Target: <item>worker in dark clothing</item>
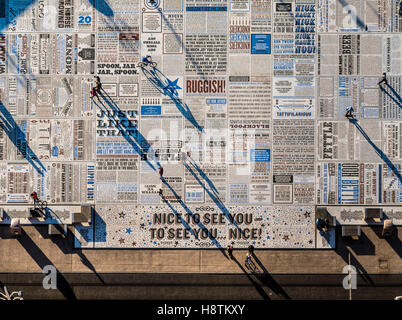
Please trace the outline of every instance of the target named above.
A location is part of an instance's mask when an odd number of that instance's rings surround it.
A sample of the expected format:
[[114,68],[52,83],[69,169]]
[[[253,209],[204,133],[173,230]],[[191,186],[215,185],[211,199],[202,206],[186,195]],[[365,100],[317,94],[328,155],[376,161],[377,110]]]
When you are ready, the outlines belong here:
[[383,74],[382,72],[382,79],[381,79],[379,83],[378,81],[378,85],[382,85],[380,84],[385,83],[386,86],[388,84],[386,76],[386,75],[385,71]]
[[100,77],[98,76],[94,76],[96,81],[96,89],[99,94],[102,88],[102,84],[100,80]]
[[319,218],[317,219],[316,220],[316,225],[317,229],[321,232],[324,232],[325,233],[328,229],[326,224],[324,220]]

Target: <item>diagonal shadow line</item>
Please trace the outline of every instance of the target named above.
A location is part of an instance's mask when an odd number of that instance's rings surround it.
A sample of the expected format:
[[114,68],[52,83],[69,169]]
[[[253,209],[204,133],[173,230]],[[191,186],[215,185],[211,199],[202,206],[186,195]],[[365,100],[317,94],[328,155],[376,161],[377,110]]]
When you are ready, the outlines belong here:
[[[8,76],[11,77],[15,77],[17,82],[24,87],[27,87],[27,83],[29,79],[29,77],[32,77],[32,80],[36,80],[36,77],[30,73],[10,73],[9,65],[10,65],[14,66],[16,71],[18,70],[18,66],[15,60],[16,58],[18,61],[18,54],[12,54],[11,56],[6,48],[5,53],[6,57],[7,55],[7,59],[6,63],[8,70]],[[36,92],[36,90],[33,90],[32,93]],[[11,58],[15,55],[15,59]]]
[[[110,120],[114,122],[115,128],[116,128],[121,132],[126,134],[122,135],[126,140],[129,144],[131,144],[134,149],[141,157],[142,159],[143,155],[148,154],[148,150],[144,150],[139,143],[133,140],[133,135],[130,134],[130,132],[127,133],[127,130],[119,124],[115,118],[108,115],[106,106],[105,106],[102,101],[101,103],[105,108],[104,112]],[[155,171],[156,171],[155,167],[148,161],[148,157],[144,159],[151,168]],[[135,129],[136,134],[138,133],[138,129]],[[100,109],[102,109],[101,106]]]
[[382,14],[381,16],[375,8],[373,8],[373,7],[370,3],[369,1],[365,1],[365,3],[378,18],[379,16],[379,18],[382,24],[383,23],[384,25],[384,20],[382,16]]
[[[210,194],[211,198],[213,198],[218,206],[219,207],[221,208],[222,212],[224,212],[226,216],[237,228],[241,230],[234,221],[234,219],[229,217],[231,216],[230,215],[228,211],[224,206],[220,199],[216,199],[212,194]],[[120,110],[121,111],[117,106],[115,102],[111,98],[106,91],[102,89],[102,91],[107,95],[102,97],[108,102],[108,103],[111,108],[115,110],[118,115]],[[165,179],[161,180],[166,184],[175,196],[178,201],[185,209],[190,215],[194,215],[193,214],[190,209],[186,206],[184,204],[180,198],[170,185],[167,183]],[[200,226],[202,229],[207,230],[203,224],[202,226]],[[214,241],[211,237],[211,236],[208,230],[208,232],[209,238]],[[212,183],[206,176],[203,172],[203,175],[207,178],[210,183]],[[107,101],[108,100],[106,96],[110,98],[110,101]],[[204,185],[204,187],[208,193],[210,191],[208,190],[207,190]],[[218,247],[222,248],[222,245],[221,247],[220,243]],[[199,181],[201,185],[203,185],[201,181]],[[191,168],[189,169],[193,172]],[[213,188],[216,190],[215,186]]]
[[[55,238],[49,235],[43,228],[48,225],[42,225],[34,224],[33,226],[41,236],[45,239],[50,238],[53,243],[57,245],[57,246],[64,255],[70,255],[74,253],[71,247],[66,247],[67,242],[68,244],[72,243],[66,241],[73,240],[71,237],[75,237],[75,235],[67,230],[67,234],[66,238]],[[97,272],[95,268],[82,252],[82,249],[75,252],[80,258],[82,263],[90,269],[96,276],[102,284],[106,284]],[[55,225],[58,230],[64,232],[63,228],[60,226],[64,224],[61,220],[59,224]]]
[[204,73],[197,62],[195,60],[191,53],[188,50],[184,44],[182,40],[174,28],[166,17],[162,11],[160,11],[162,17],[164,21],[169,28],[176,39],[178,43],[180,43],[186,55],[194,66],[195,66],[197,70],[197,74],[201,76],[204,81],[206,78]]
[[261,286],[255,281],[252,278],[249,274],[243,267],[235,257],[233,256],[232,260],[234,261],[243,272],[248,279],[258,292],[264,300],[271,300],[267,294]]
[[[369,275],[367,271],[360,263],[354,255],[351,249],[349,248],[347,248],[348,254],[350,251],[350,255],[351,259],[350,261],[351,265],[355,266],[361,278],[366,282],[370,283],[370,285],[374,287],[376,286],[374,282]],[[347,260],[344,261],[348,263],[349,255],[347,255]]]
[[[132,139],[133,136],[128,133],[127,132],[126,128],[124,128],[119,124],[115,121],[117,120],[110,116],[109,115],[107,111],[107,108],[100,99],[99,102],[103,105],[105,109],[104,109],[98,104],[94,101],[94,102],[110,120],[115,122],[115,127],[122,132],[127,134],[122,135],[128,143],[132,146],[136,153],[140,155],[142,157],[143,154],[147,154],[148,152],[141,148],[140,144]],[[147,160],[149,159],[145,159],[146,163],[156,172],[156,168]],[[136,133],[138,134],[139,132],[137,128],[135,128]]]
[[[150,154],[155,154],[155,152],[152,147],[151,145],[138,129],[137,127],[135,130],[136,135],[130,135],[131,138],[135,139],[135,140],[139,147],[144,151],[141,151],[145,154],[152,153]],[[112,110],[114,110],[120,120],[128,120],[119,115],[123,113],[122,111],[117,105],[112,98],[108,95],[106,91],[102,89],[102,91],[107,95],[101,95],[102,97],[106,102]],[[161,166],[159,162],[153,157],[153,160],[156,162],[156,166],[160,167]],[[106,106],[105,107],[107,110]]]
[[[183,207],[187,214],[193,217],[195,215],[194,214],[181,199],[179,195],[176,192],[164,178],[162,178],[162,182],[169,188],[175,197],[178,203]],[[220,249],[221,253],[226,257],[227,257],[225,250],[222,246],[217,240],[217,239],[213,237],[209,231],[201,221],[199,220],[197,224],[201,229],[206,231],[210,240],[211,240],[216,247]]]
[[[204,188],[217,205],[225,215],[230,222],[232,223],[242,232],[241,228],[235,223],[233,218],[231,217],[229,212],[220,199],[214,196],[205,186],[199,179],[195,174],[193,170],[185,164],[184,164],[187,168]],[[121,111],[107,93],[106,91],[102,90],[106,95],[104,98],[108,103],[111,108],[115,110],[118,115],[120,110]],[[179,199],[180,198],[168,184],[166,183],[168,186],[174,193],[177,199]],[[213,185],[206,175],[203,172],[203,176],[207,178],[209,183]],[[107,96],[111,99],[110,104],[107,100],[106,97]],[[213,186],[213,189],[215,190],[217,189]],[[202,170],[198,168],[198,171]],[[94,100],[95,104],[97,103]],[[146,141],[144,137],[143,139]]]
[[181,216],[173,207],[170,203],[166,198],[162,197],[162,201],[169,206],[169,207],[172,211],[178,218],[180,222],[184,225],[187,230],[189,230],[192,235],[198,240],[200,239],[195,235],[195,234],[192,228],[191,227]]
[[[286,13],[289,14],[292,18],[294,21],[295,17],[292,11]],[[363,21],[361,21],[361,20],[357,15],[356,18],[360,20],[360,24],[364,27],[365,27],[365,25]],[[343,6],[344,6],[349,4],[344,2],[346,1],[342,0],[337,0],[340,1]],[[289,1],[279,0],[281,3],[285,4],[289,4]],[[318,20],[318,15],[317,16],[316,14],[315,19]]]
[[180,98],[176,97],[171,93],[170,94],[169,90],[167,94],[175,104],[178,109],[187,120],[199,131],[202,132],[204,131],[203,127],[198,124],[197,120],[196,120],[187,104],[184,103]]
[[[106,223],[99,213],[95,208],[93,211],[92,219],[94,226],[89,228],[92,230],[89,230],[88,229],[88,233],[80,232],[81,235],[83,235],[84,240],[90,242],[89,236],[89,231],[91,231],[92,237],[93,235],[94,248],[96,248],[96,243],[100,242],[101,243],[105,243],[108,233],[106,229],[107,226]],[[79,238],[77,240],[80,242]]]
[[398,234],[398,230],[397,229],[393,231],[395,235],[391,238],[386,238],[385,240],[400,258],[401,260],[402,258],[402,242],[399,238]]
[[402,184],[402,177],[400,173],[397,168],[392,162],[385,154],[382,150],[375,145],[358,123],[356,119],[349,119],[349,121],[355,125],[355,126],[374,149],[375,151],[379,156],[387,165],[393,172],[400,181]]
[[[42,251],[26,233],[22,228],[21,235],[17,239],[18,241],[26,251],[42,270],[43,270],[45,266],[50,265],[55,266]],[[76,300],[75,295],[71,287],[60,271],[56,267],[57,275],[57,288],[64,296],[68,300]]]
[[[121,136],[128,137],[133,137],[132,132],[138,132],[138,131],[137,127],[132,127],[135,129],[131,130],[128,130],[119,123],[114,117],[109,114],[109,111],[103,102],[99,99],[98,101],[101,103],[104,108],[103,108],[94,101],[94,103],[100,108],[103,113],[103,114],[107,116],[107,118],[113,122],[116,128],[122,131],[127,134]],[[105,98],[106,103],[110,104]],[[136,144],[136,147],[141,148],[138,144],[138,147]],[[142,152],[145,151],[141,149],[140,151]],[[127,118],[122,119],[125,120],[127,120]],[[119,116],[120,121],[122,120]]]
[[[222,202],[219,198],[214,196],[211,192],[202,181],[198,178],[196,174],[190,167],[187,163],[183,163],[183,164],[185,167],[193,176],[197,181],[204,189],[208,194],[214,201],[216,203],[222,203]],[[226,215],[226,212],[225,213]]]
[[[47,170],[38,159],[33,151],[29,147],[27,141],[25,140],[27,151],[28,151],[25,155],[26,160],[30,163],[41,176],[44,176],[43,171],[39,167],[40,167],[45,171]],[[92,6],[99,12],[108,17],[114,17],[114,13],[113,11],[105,0],[89,0]],[[31,0],[31,1],[24,3],[18,7],[18,9],[12,7],[8,8],[10,14],[14,15],[10,22],[15,22],[19,15],[23,14],[26,11],[33,5],[36,3],[36,0]],[[2,21],[0,25],[0,32],[7,32],[10,21],[6,16]],[[22,77],[26,79],[31,74],[23,74],[19,73],[15,75],[18,82],[23,84],[25,86],[26,84],[22,82],[20,78]],[[10,57],[6,49],[7,62],[12,64],[15,68],[17,66],[16,62],[12,59]],[[10,136],[12,132],[4,130],[7,134],[9,133],[10,140],[17,146],[14,140]],[[34,160],[37,160],[39,168],[34,162]],[[19,130],[18,126],[13,128]],[[25,153],[20,150],[21,154]]]
[[[133,144],[134,143],[140,148],[142,153],[148,155],[149,153],[154,154],[154,152],[150,144],[137,128],[135,128],[135,134],[133,135],[128,135],[125,137],[130,137],[130,139],[134,139]],[[112,100],[107,99],[105,96],[102,96],[111,109],[116,112],[120,121],[126,120],[127,119],[119,115],[123,111],[121,111]],[[111,120],[115,121],[117,127],[124,131],[125,130],[119,123],[118,125],[116,121],[113,117]],[[160,163],[154,159],[156,158],[154,156],[153,159],[158,167],[160,167]],[[150,164],[148,160],[146,160],[149,165],[150,165],[152,169],[156,170],[152,164]],[[107,110],[106,106],[101,102],[102,104],[105,108]],[[109,120],[110,118],[108,114]]]
[[381,87],[380,86],[381,91],[382,91],[389,97],[401,108],[402,108],[402,100],[399,100],[399,101],[395,99],[396,98],[392,96],[388,91]]
[[10,140],[15,146],[24,158],[43,176],[43,171],[35,164],[34,160],[37,160],[45,171],[46,170],[37,157],[28,145],[26,138],[25,140],[25,135],[16,123],[15,127],[11,127],[7,124],[7,120],[0,114],[0,119],[2,122],[0,126],[3,130],[8,136]]
[[[174,92],[175,88],[170,88],[168,83],[166,86],[164,82],[171,82],[171,80],[164,75],[159,69],[155,67],[151,70],[141,67],[141,69],[144,75],[158,90],[162,94],[169,97],[175,104],[178,109],[187,120],[200,131],[203,132],[203,128],[199,125],[187,104],[184,103],[180,98],[176,96]],[[162,79],[163,76],[166,79]]]
[[[113,11],[107,2],[108,1],[102,0],[88,0],[91,5],[99,12],[108,17],[112,17],[114,16],[114,12]],[[21,15],[37,2],[37,0],[30,0],[29,2],[23,3],[22,4],[23,6],[20,5],[17,9],[10,6],[9,8],[10,14],[14,15],[14,16],[11,21],[12,22],[19,18],[17,16]],[[8,27],[10,23],[9,19],[6,17],[4,20],[3,24],[0,24],[0,32],[2,31],[6,32],[9,30],[3,30]]]
[[196,163],[194,160],[190,161],[190,162],[197,171],[202,178],[207,182],[209,186],[216,195],[218,197],[219,192],[216,188],[213,183],[209,178]]
[[[391,234],[387,236],[382,234],[383,228],[383,226],[368,225],[371,229],[380,239],[384,239],[401,259],[402,259],[402,241],[399,239],[398,230],[394,225],[392,225]],[[384,215],[384,219],[390,219],[385,213]],[[379,230],[379,227],[381,227],[381,230]]]
[[[0,102],[0,118],[1,122],[0,125],[4,132],[8,135],[9,139],[15,146],[26,160],[32,165],[39,174],[43,176],[43,171],[47,171],[45,167],[32,150],[29,146],[25,134],[19,127],[10,113],[6,108],[2,102]],[[20,143],[18,142],[20,139]]]
[[5,119],[1,113],[0,115],[1,125],[3,129],[3,130],[7,130],[9,132],[13,131],[14,129],[10,124],[6,118]]
[[[392,92],[398,100],[400,102],[397,102],[400,107],[402,107],[402,99],[401,97],[394,88],[387,83],[386,86],[387,84],[387,86]],[[385,91],[381,86],[381,90],[382,89],[387,93],[389,92]]]
[[243,232],[239,226],[238,226],[234,220],[234,219],[230,214],[228,210],[219,198],[215,197],[206,187],[197,176],[193,170],[185,163],[184,164],[184,165],[188,171],[192,174],[197,181],[204,189],[215,203],[219,208],[229,221],[231,223],[238,229],[242,232]]
[[103,285],[105,285],[106,284],[104,280],[102,278],[98,273],[93,265],[84,254],[83,254],[81,249],[75,253],[80,257],[82,263],[86,266],[93,272]]
[[355,267],[360,276],[365,282],[370,283],[370,285],[375,287],[375,284],[367,272],[367,271],[360,263],[354,255],[353,252],[349,246],[345,245],[345,243],[338,238],[337,241],[337,247],[336,252],[344,261],[348,266],[349,264],[349,253],[350,255],[350,264]]
[[99,12],[108,17],[114,17],[114,13],[113,11],[107,2],[108,1],[102,0],[88,0],[91,5]]
[[[114,17],[114,13],[107,1],[103,0],[88,0],[91,5],[99,12],[109,18]],[[18,17],[26,11],[38,1],[36,0],[31,0],[30,3],[22,3],[17,9],[12,7],[8,8],[8,13],[14,15],[11,21],[14,22]],[[22,78],[26,80],[31,75],[35,80],[35,76],[30,73],[22,74],[23,73],[18,73],[14,75],[19,83],[25,87],[27,84],[23,81],[20,79]],[[3,32],[9,32],[8,27],[10,23],[9,18],[5,17],[0,24],[0,35]],[[17,63],[10,57],[13,57],[9,54],[7,48],[5,52],[7,59],[6,64],[10,64],[14,66],[17,71],[18,68]],[[110,23],[107,19],[105,22],[110,26],[116,26],[116,22]],[[46,32],[45,29],[41,31]],[[2,0],[0,0],[1,2],[5,2]],[[124,26],[126,24],[123,22]],[[35,29],[34,31],[39,31]],[[18,55],[16,57],[18,60]]]
[[256,276],[261,282],[265,284],[275,293],[282,296],[286,299],[289,300],[291,299],[285,291],[274,279],[269,273],[262,263],[254,253],[253,254],[254,259],[263,271],[263,275],[256,275]]
[[41,210],[44,215],[46,219],[54,219],[60,224],[64,224],[64,223],[57,213],[52,209],[48,207],[46,207]]
[[[17,8],[9,7],[7,14],[14,15],[11,19],[11,24],[13,24],[18,18],[22,14],[34,5],[36,4],[37,0],[31,0],[25,3],[21,3]],[[88,0],[91,5],[99,12],[108,17],[114,17],[114,12],[105,0]],[[0,20],[4,20],[0,24],[0,35],[3,32],[7,32],[10,24],[10,20],[7,16]],[[33,74],[28,73],[24,74],[22,73],[18,73],[14,75],[19,83],[25,86],[27,85],[20,79],[21,77],[26,78]],[[6,49],[5,53],[7,57],[7,64],[10,63],[17,69],[17,64],[11,56]],[[4,0],[0,0],[5,6]],[[42,30],[42,32],[47,32],[46,30]],[[40,31],[36,29],[32,31]]]
[[[366,26],[366,25],[356,13],[356,19],[357,25],[360,29],[364,29]],[[350,4],[345,0],[337,0],[343,7],[344,8]]]
[[[15,21],[18,17],[20,15],[27,11],[29,7],[30,7],[38,0],[31,0],[30,3],[25,3],[24,5],[26,6],[22,7],[18,7],[18,9],[11,7],[7,8],[9,9],[9,14],[13,15],[14,16],[11,21],[11,22]],[[4,21],[1,25],[0,23],[0,32],[6,32],[9,30],[5,30],[10,24],[10,22],[8,18],[6,17],[5,16]],[[3,4],[6,5],[6,3]]]

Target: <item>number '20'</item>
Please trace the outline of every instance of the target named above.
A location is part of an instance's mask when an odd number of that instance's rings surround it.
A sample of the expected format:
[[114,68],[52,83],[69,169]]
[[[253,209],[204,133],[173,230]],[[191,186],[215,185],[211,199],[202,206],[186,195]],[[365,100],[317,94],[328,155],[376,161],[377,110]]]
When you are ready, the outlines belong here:
[[78,23],[87,23],[87,24],[91,23],[92,19],[90,16],[79,16],[79,20]]

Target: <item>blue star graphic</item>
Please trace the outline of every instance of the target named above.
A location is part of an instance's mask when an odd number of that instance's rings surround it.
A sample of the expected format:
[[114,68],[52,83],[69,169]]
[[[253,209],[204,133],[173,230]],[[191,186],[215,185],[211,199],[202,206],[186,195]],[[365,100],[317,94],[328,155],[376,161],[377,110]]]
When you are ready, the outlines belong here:
[[177,89],[181,89],[183,88],[179,87],[177,83],[179,79],[178,78],[172,82],[169,78],[168,80],[169,84],[168,83],[168,87],[172,87]]
[[178,78],[172,82],[170,79],[166,79],[168,80],[168,85],[164,88],[167,90],[171,90],[173,93],[177,92],[177,89],[182,89],[177,83],[179,79]]
[[132,230],[131,228],[126,228],[126,232],[127,234],[131,234]]

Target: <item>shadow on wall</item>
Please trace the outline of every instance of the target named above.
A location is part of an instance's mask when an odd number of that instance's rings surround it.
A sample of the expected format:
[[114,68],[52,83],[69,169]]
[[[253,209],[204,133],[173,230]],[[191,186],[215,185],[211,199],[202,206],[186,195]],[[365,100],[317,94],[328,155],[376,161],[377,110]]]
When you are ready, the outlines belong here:
[[350,122],[353,123],[370,145],[373,147],[375,151],[378,155],[387,165],[389,169],[393,172],[395,176],[399,179],[400,183],[402,183],[402,177],[398,169],[379,147],[378,148],[368,136],[356,119],[349,119]]
[[[336,252],[344,261],[346,265],[350,264],[355,267],[357,272],[362,279],[364,281],[372,286],[375,286],[374,282],[369,275],[367,271],[361,264],[357,259],[355,255],[359,255],[359,253],[367,254],[366,249],[362,248],[362,246],[359,242],[355,242],[355,240],[347,240],[341,236],[341,226],[337,226],[336,235]],[[371,252],[368,254],[376,254]],[[374,246],[370,241],[371,245]],[[375,248],[372,249],[375,250]]]
[[[107,93],[106,91],[102,90],[104,94],[100,95],[112,110],[114,112],[112,117],[107,108],[100,99],[99,101],[101,105],[105,108],[103,108],[98,104],[94,100],[94,102],[99,108],[110,120],[114,122],[115,127],[120,131],[122,135],[126,140],[133,148],[137,154],[141,156],[141,160],[146,162],[152,169],[152,170],[156,171],[156,167],[160,167],[160,163],[155,159],[155,153],[150,144],[146,139],[140,132],[137,127],[129,128],[123,127],[122,123],[127,120],[126,116]],[[155,166],[149,161],[149,157],[155,161]],[[118,120],[114,118],[117,116]]]
[[[394,88],[387,83],[387,86],[391,92],[391,93],[390,93],[381,86],[380,87],[381,91],[388,96],[392,100],[396,103],[396,105],[402,108],[402,99],[398,93],[396,92]],[[392,92],[394,96],[391,95],[391,94]]]
[[[191,173],[195,179],[204,189],[208,194],[210,197],[226,217],[229,221],[231,223],[238,229],[242,232],[241,228],[238,226],[234,220],[233,216],[231,216],[229,211],[219,197],[208,189],[205,184],[201,182],[201,181],[192,169],[185,162],[184,165],[189,173]],[[210,186],[213,185],[212,181],[208,178],[196,164],[192,164],[196,167],[198,172],[202,172],[202,174],[201,174]],[[217,189],[213,186],[212,190],[216,190]]]
[[147,78],[158,90],[162,94],[169,97],[175,104],[178,109],[182,114],[198,131],[203,132],[203,129],[198,123],[194,117],[188,105],[183,102],[178,96],[177,89],[181,89],[177,84],[177,79],[174,81],[172,81],[163,74],[159,69],[155,67],[149,70],[143,67],[141,67],[142,72]]
[[25,134],[18,125],[10,113],[1,101],[0,104],[0,125],[3,130],[7,135],[12,143],[15,145],[19,152],[35,169],[42,176],[46,170],[45,166],[41,162],[36,155],[29,146]]
[[[44,266],[54,265],[52,262],[35,243],[22,228],[22,233],[17,239],[21,245],[40,268],[42,270],[46,267]],[[56,269],[57,273],[57,288],[64,296],[68,300],[76,300],[76,297],[71,287],[63,275],[60,271]]]
[[176,40],[183,48],[185,55],[185,57],[189,59],[194,66],[197,71],[197,75],[200,75],[203,80],[207,79],[206,78],[203,71],[198,64],[183,42],[182,39],[171,24],[162,11],[160,12],[165,23],[169,28],[176,39]]
[[[12,7],[9,6],[9,1],[1,0],[0,3],[0,32],[5,31],[11,26],[16,25],[16,21],[20,15],[21,15],[37,2],[39,0],[32,0],[18,1],[19,3],[14,2]],[[100,13],[108,17],[113,17],[114,13],[109,5],[107,0],[88,0],[91,5]]]
[[[219,242],[214,235],[213,236],[203,223],[199,220],[197,224],[203,232],[204,231],[208,236],[208,237],[211,241],[221,252],[225,257],[227,257],[225,251],[225,250]],[[166,185],[170,190],[175,197],[177,202],[180,203],[180,204],[189,216],[194,217],[194,214],[182,200],[181,198],[176,192],[164,178],[162,178],[162,183]],[[173,211],[176,215],[178,213],[174,211]],[[169,207],[174,210],[170,205]]]

